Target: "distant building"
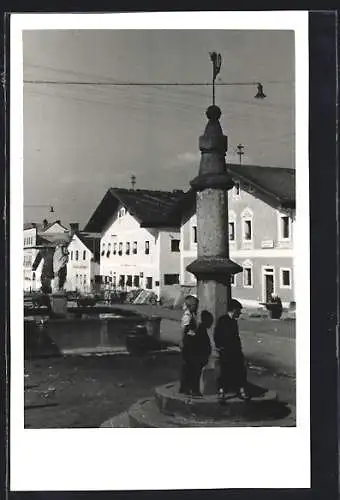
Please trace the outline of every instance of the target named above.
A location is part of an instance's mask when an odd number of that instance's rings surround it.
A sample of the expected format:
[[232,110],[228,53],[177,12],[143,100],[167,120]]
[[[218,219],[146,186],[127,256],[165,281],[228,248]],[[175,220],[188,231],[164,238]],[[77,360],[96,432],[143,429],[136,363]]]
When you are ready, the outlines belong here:
[[171,294],[171,288],[180,283],[180,216],[174,216],[173,212],[184,195],[183,191],[175,191],[171,192],[148,190],[111,188],[107,192],[84,229],[85,231],[101,233],[100,256],[100,270],[103,286],[107,288],[115,288],[126,290],[137,288],[152,290],[159,296]]
[[47,245],[57,239],[63,238],[67,241],[69,229],[61,224],[60,220],[49,223],[46,219],[42,223],[29,222],[24,224],[23,234],[24,254],[23,270],[24,286],[24,291],[32,291],[40,289],[40,278],[42,266],[42,261],[34,272],[32,269],[33,263],[40,249],[34,247],[42,245]]
[[100,234],[83,232],[79,230],[78,224],[71,224],[71,238],[68,246],[69,258],[67,266],[67,279],[65,285],[66,290],[78,291],[82,293],[88,293],[95,290],[96,280],[100,273]]
[[[284,306],[295,300],[294,289],[294,253],[295,199],[295,169],[231,164],[227,165],[235,183],[234,188],[228,192],[229,210],[229,235],[230,255],[233,260],[243,267],[243,273],[236,274],[232,280],[232,296],[237,298],[246,306],[255,306],[268,300],[271,294],[280,296]],[[197,225],[195,204],[196,196],[191,190],[182,201],[178,209],[182,213],[181,236],[181,284],[188,288],[196,285],[196,278],[185,269],[197,256]]]

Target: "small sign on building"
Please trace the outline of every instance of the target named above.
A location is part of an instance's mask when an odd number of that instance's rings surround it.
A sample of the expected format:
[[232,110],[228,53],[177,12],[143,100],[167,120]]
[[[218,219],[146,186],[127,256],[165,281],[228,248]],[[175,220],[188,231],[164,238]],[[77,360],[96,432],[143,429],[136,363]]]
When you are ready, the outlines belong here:
[[261,248],[274,248],[274,240],[262,240],[261,243]]

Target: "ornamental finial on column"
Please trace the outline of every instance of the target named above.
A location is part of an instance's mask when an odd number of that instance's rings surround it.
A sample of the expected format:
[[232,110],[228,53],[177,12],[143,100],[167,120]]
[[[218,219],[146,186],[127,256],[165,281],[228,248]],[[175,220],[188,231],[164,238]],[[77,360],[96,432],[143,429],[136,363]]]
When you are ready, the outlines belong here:
[[212,62],[213,70],[212,80],[213,94],[213,107],[215,104],[215,80],[217,75],[220,71],[222,62],[222,58],[220,53],[215,52],[211,52],[209,55]]

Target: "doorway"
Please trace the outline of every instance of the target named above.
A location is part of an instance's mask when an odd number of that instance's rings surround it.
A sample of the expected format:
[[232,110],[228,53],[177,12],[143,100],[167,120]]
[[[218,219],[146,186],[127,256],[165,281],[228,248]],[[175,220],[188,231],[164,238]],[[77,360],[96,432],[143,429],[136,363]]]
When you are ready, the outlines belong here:
[[265,302],[269,302],[271,296],[275,294],[275,287],[274,272],[274,268],[270,267],[264,267],[263,270],[262,290],[263,300]]

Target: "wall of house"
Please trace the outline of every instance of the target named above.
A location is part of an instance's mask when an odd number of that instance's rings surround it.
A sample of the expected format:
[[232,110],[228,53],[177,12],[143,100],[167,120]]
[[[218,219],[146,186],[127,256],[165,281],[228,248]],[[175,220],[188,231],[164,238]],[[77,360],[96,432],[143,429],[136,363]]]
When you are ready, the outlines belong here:
[[180,274],[180,278],[181,284],[190,285],[196,282],[195,278],[190,272],[186,271],[186,267],[197,257],[197,243],[194,239],[194,227],[197,227],[197,219],[196,212],[192,211],[188,214],[187,214],[183,220],[181,227],[180,234],[181,240],[180,247],[181,251]]
[[99,263],[93,262],[93,254],[81,240],[75,235],[74,235],[68,246],[69,258],[67,266],[67,279],[65,285],[65,289],[74,291],[77,290],[84,293],[92,292],[94,276],[99,273]]
[[[100,274],[108,279],[111,278],[110,283],[107,283],[107,287],[114,287],[119,285],[119,278],[121,275],[125,276],[125,283],[127,276],[132,276],[133,283],[135,276],[139,278],[139,287],[146,288],[147,284],[147,278],[151,278],[152,282],[152,290],[159,279],[158,257],[159,253],[157,240],[158,238],[158,231],[156,230],[141,228],[139,222],[130,214],[126,211],[123,215],[119,215],[120,211],[123,207],[119,207],[116,213],[102,233],[101,243],[100,266]],[[149,241],[149,253],[145,253],[145,242]],[[122,243],[122,255],[119,255],[119,243]],[[137,254],[133,252],[135,241],[137,244]],[[130,243],[130,251],[127,253],[126,243]],[[127,286],[127,290],[136,286]],[[114,244],[116,244],[116,254],[114,251]],[[107,253],[110,247],[110,252],[108,256]]]
[[[228,192],[229,212],[229,221],[235,221],[235,233],[236,238],[235,242],[230,242],[230,250],[242,249],[279,248],[293,248],[293,235],[292,220],[290,217],[290,239],[283,239],[282,234],[282,223],[280,219],[281,216],[286,216],[287,214],[281,213],[275,208],[266,202],[250,193],[240,189],[240,194],[237,196],[235,188]],[[252,241],[246,241],[244,237],[244,220],[251,220],[252,224]]]
[[[175,228],[163,228],[159,230],[158,244],[159,242],[159,278],[160,284],[159,293],[162,298],[170,297],[173,293],[173,290],[180,284],[180,265],[181,261],[180,246],[180,240],[181,234],[179,230]],[[177,240],[179,243],[179,251],[172,251],[172,240]],[[169,279],[174,280],[173,284],[169,284]]]
[[34,272],[32,270],[32,266],[38,251],[36,249],[30,248],[36,244],[36,228],[31,228],[23,231],[23,243],[24,249],[23,253],[24,257],[23,264],[23,287],[24,291],[36,290],[37,278],[40,282],[40,273]]
[[[290,302],[295,300],[294,291],[294,280],[293,257],[277,257],[269,256],[267,257],[239,258],[232,255],[231,258],[236,262],[243,267],[243,272],[236,274],[234,280],[232,287],[232,296],[240,300],[245,306],[250,305],[255,305],[266,301],[264,275],[266,269],[272,269],[274,278],[273,283],[273,294],[280,296],[284,306],[288,306]],[[290,275],[290,284],[285,286],[283,282],[282,270],[288,271]],[[245,273],[247,268],[251,269],[252,281],[251,286],[247,286]]]
[[[247,192],[241,189],[238,194],[235,188],[228,193],[229,209],[229,222],[234,222],[235,234],[235,241],[229,241],[230,247],[230,257],[242,266],[246,265],[251,267],[253,280],[250,287],[245,286],[243,282],[243,273],[236,276],[232,291],[233,296],[242,300],[245,305],[255,305],[264,300],[263,267],[272,267],[274,271],[274,294],[278,294],[286,305],[294,299],[293,238],[295,221],[293,213],[289,220],[289,238],[283,238],[283,223],[280,216],[287,216],[286,212],[282,213],[263,199],[256,198],[253,193]],[[197,256],[197,245],[194,241],[194,234],[193,227],[197,226],[196,212],[186,215],[181,228],[181,284],[188,286],[196,283],[195,277],[185,269]],[[245,220],[251,220],[252,237],[250,240],[245,239]],[[284,286],[281,282],[283,269],[290,273],[290,286]]]

